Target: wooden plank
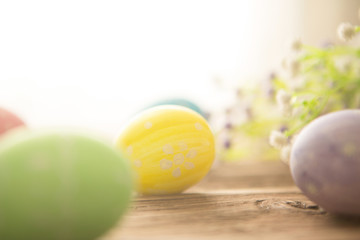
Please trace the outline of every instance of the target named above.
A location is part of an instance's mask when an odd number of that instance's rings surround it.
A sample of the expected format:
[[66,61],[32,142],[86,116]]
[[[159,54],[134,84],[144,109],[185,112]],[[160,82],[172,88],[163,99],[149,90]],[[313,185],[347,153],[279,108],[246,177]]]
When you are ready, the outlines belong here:
[[208,190],[212,191],[218,189],[222,190],[227,189],[236,189],[259,188],[268,188],[295,187],[294,183],[290,174],[289,168],[281,162],[250,162],[230,163],[218,162],[213,168],[204,180],[189,190],[191,192],[200,192]]
[[341,239],[360,240],[360,218],[343,218],[334,216],[323,211],[315,204],[307,199],[293,184],[288,169],[278,163],[246,163],[233,165],[227,164],[214,168],[207,178],[198,185],[183,194],[163,196],[138,196],[124,221],[111,231],[104,239],[108,240],[127,239],[131,240],[144,239],[268,239],[323,239],[329,240]]

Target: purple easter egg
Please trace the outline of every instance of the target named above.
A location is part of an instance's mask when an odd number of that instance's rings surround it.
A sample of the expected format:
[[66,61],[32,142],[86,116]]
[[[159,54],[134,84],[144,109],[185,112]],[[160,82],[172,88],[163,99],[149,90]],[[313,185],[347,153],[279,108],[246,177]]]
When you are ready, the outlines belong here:
[[343,110],[320,117],[309,124],[303,129],[296,139],[292,149],[290,163],[291,173],[296,184],[303,192],[307,197],[329,212],[337,214],[348,215],[360,215],[360,110]]

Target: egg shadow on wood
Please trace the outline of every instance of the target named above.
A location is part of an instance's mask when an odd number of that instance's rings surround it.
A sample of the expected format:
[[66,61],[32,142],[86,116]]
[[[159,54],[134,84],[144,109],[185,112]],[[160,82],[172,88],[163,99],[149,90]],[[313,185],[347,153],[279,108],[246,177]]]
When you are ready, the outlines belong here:
[[352,229],[356,229],[360,228],[360,216],[339,215],[332,214],[329,215],[333,218],[332,219],[333,223],[337,225],[338,226],[347,227]]

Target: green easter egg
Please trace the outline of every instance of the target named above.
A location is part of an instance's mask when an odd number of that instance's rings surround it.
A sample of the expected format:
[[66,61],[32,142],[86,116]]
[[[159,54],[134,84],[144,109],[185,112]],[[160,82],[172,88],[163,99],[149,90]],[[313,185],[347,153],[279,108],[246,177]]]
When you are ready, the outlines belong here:
[[83,134],[53,131],[41,132],[23,132],[4,137],[0,142],[0,240],[92,240],[97,238],[114,226],[126,210],[130,202],[132,187],[132,179],[127,161],[119,152],[108,145],[96,139]]

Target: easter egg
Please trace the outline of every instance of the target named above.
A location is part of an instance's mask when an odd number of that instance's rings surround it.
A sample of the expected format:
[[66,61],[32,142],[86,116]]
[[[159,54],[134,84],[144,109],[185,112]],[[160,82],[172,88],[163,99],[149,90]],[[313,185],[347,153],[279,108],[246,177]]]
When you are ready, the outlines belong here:
[[297,137],[292,148],[290,164],[292,176],[296,184],[303,192],[306,196],[326,210],[335,214],[354,215],[360,215],[360,110],[345,110],[325,115],[315,120],[306,126]]
[[198,113],[204,117],[205,117],[205,114],[199,106],[193,102],[189,100],[181,98],[175,98],[171,99],[167,99],[157,102],[154,104],[149,107],[151,107],[163,105],[176,105],[185,107],[189,108]]
[[3,108],[0,108],[0,135],[12,129],[25,125],[23,121],[17,116],[14,114]]
[[130,167],[127,160],[113,147],[85,134],[53,131],[31,131],[17,132],[5,137],[0,141],[0,239],[9,240],[24,240],[35,239],[58,240],[91,240],[96,239],[116,224],[119,219],[124,213],[129,205],[132,186],[132,178],[130,172]]
[[137,181],[137,191],[142,194],[146,195],[169,194],[179,193],[193,185],[202,179],[208,172],[213,162],[215,154],[214,145],[214,136],[208,124],[204,118],[196,112],[184,107],[172,105],[165,105],[152,108],[144,111],[136,116],[120,133],[116,141],[117,147],[124,150],[129,156]]

